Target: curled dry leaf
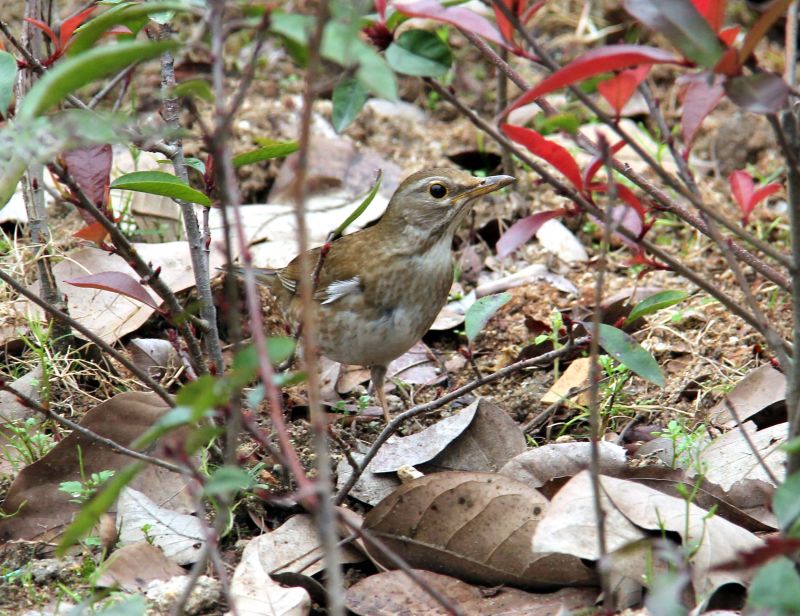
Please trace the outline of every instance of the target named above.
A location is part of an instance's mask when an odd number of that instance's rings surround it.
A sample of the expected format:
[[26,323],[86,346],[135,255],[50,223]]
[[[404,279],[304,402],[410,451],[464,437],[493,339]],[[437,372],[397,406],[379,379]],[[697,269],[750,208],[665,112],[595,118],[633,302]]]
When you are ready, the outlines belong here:
[[[543,512],[547,507],[547,500],[535,489],[501,475],[475,472],[445,472],[426,476],[403,485],[366,515],[363,528],[376,536],[413,567],[421,567],[477,584],[488,585],[506,584],[524,588],[550,588],[554,586],[591,584],[595,582],[595,574],[574,557],[531,552],[531,537]],[[368,546],[370,557],[380,565],[390,569],[391,563],[374,547]]]
[[[295,516],[273,531],[250,540],[245,547],[240,563],[236,567],[231,584],[231,596],[239,616],[280,616],[287,615],[298,616],[309,613],[311,600],[307,591],[299,587],[285,588],[271,579],[270,574],[291,572],[312,575],[322,570],[324,565],[318,534],[312,516],[303,514]],[[343,562],[358,562],[364,558],[350,548],[344,548],[341,552]]]
[[739,381],[720,403],[714,406],[709,412],[710,421],[716,425],[729,429],[736,428],[738,424],[735,417],[730,413],[726,400],[733,406],[739,421],[743,423],[751,419],[760,427],[764,427],[771,417],[756,417],[762,414],[772,416],[781,414],[784,421],[786,417],[785,401],[786,377],[767,363],[749,373]]
[[128,347],[131,358],[135,365],[147,373],[152,377],[158,379],[162,377],[168,368],[179,365],[179,359],[173,345],[167,340],[146,338],[135,338],[130,340]]
[[[372,463],[366,468],[350,491],[349,496],[371,505],[376,505],[393,492],[400,483],[395,475],[384,473],[372,473]],[[337,466],[337,489],[341,490],[352,475],[353,470],[348,461],[344,458]],[[365,454],[353,453],[352,457],[356,462],[360,463]]]
[[372,472],[392,472],[405,465],[415,466],[427,463],[434,470],[497,471],[510,459],[524,451],[526,447],[525,438],[517,424],[501,409],[487,400],[479,399],[458,413],[442,420],[418,433],[388,442],[381,448],[369,467]]
[[[641,530],[659,533],[670,531],[680,535],[685,547],[693,549],[692,564],[692,580],[697,597],[710,598],[716,590],[727,584],[746,585],[750,577],[749,572],[713,571],[715,565],[735,559],[738,552],[749,550],[761,545],[761,541],[753,534],[721,518],[710,516],[707,511],[680,498],[675,498],[634,482],[601,476],[603,506],[606,512],[606,527],[608,550],[612,552],[622,549],[645,537]],[[550,550],[594,559],[598,557],[597,549],[596,524],[592,500],[592,486],[588,470],[577,475],[558,492],[538,527],[533,539],[533,550]],[[630,559],[626,564],[626,576],[644,575],[647,570],[633,571],[629,567],[636,562]],[[639,561],[644,568],[646,559]]]
[[[775,484],[763,467],[742,434],[742,430],[746,430],[751,440],[775,478],[781,481],[785,475],[785,467],[786,453],[780,448],[788,433],[788,423],[781,423],[758,431],[751,421],[738,428],[730,431],[715,439],[700,453],[699,460],[704,469],[706,479],[718,485],[727,492],[731,490],[735,485],[755,481],[763,482],[774,486]],[[694,470],[690,468],[690,475],[694,475]]]
[[[566,588],[553,593],[537,594],[509,587],[503,587],[488,593],[482,589],[451,577],[422,570],[416,570],[429,585],[443,595],[463,613],[485,616],[521,616],[533,614],[537,616],[556,616],[571,610],[593,606],[598,592],[594,589]],[[403,571],[387,571],[361,580],[346,591],[345,602],[347,609],[360,616],[403,616],[411,613],[417,616],[443,616],[451,613],[438,603],[423,589],[415,585]]]
[[[573,476],[590,466],[591,445],[588,441],[578,443],[558,443],[545,445],[525,452],[510,460],[499,472],[503,475],[525,483],[531,487],[538,488],[555,479]],[[624,448],[609,442],[601,441],[599,445],[600,457],[600,471],[605,474],[618,474],[626,468],[626,453]]]
[[127,593],[140,593],[145,591],[148,583],[154,580],[166,581],[175,576],[186,574],[185,570],[174,562],[168,559],[160,549],[144,541],[139,543],[128,545],[114,551],[102,567],[100,575],[96,583],[98,587],[105,588],[117,586]]
[[117,524],[119,531],[119,541],[123,546],[136,544],[143,541],[148,541],[162,550],[165,556],[179,565],[193,564],[199,557],[205,542],[201,520],[195,516],[177,512],[159,506],[139,491],[129,488],[124,488],[119,497],[117,507]]

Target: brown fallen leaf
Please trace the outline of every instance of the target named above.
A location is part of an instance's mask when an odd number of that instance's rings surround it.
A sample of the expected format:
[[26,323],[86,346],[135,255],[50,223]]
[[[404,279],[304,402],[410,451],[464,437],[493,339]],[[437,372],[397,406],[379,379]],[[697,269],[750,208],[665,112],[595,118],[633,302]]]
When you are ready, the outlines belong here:
[[497,471],[509,460],[526,450],[525,437],[518,425],[501,409],[486,399],[479,399],[455,415],[446,418],[418,433],[388,442],[381,448],[369,466],[370,471],[378,473],[395,471],[402,466],[415,466],[427,463],[429,470]]
[[[73,432],[60,442],[48,454],[22,470],[12,484],[2,505],[2,512],[9,514],[19,511],[16,516],[0,519],[0,543],[14,539],[48,541],[59,535],[64,526],[70,522],[79,505],[69,502],[70,496],[58,489],[60,483],[107,470],[119,470],[130,463],[130,458],[116,453],[81,434]],[[143,392],[124,392],[104,402],[87,412],[80,422],[84,427],[125,446],[129,445],[160,418],[169,408],[157,395]],[[184,478],[164,470],[178,481],[169,491],[173,496],[185,490]],[[145,492],[147,487],[135,482],[132,486]],[[79,461],[78,449],[82,454]]]
[[[527,484],[536,489],[555,479],[573,476],[590,466],[591,444],[587,442],[578,443],[558,443],[550,444],[526,451],[512,459],[500,470],[501,474]],[[601,473],[613,475],[622,472],[626,467],[626,453],[623,447],[602,440],[599,445]]]
[[[577,358],[571,363],[560,377],[542,397],[540,401],[544,404],[551,404],[556,403],[564,399],[574,389],[584,389],[588,385],[591,362],[590,358]],[[571,406],[576,405],[584,406],[588,405],[588,390],[577,396],[566,400],[566,404]]]
[[[717,589],[727,584],[747,585],[751,572],[733,572],[712,570],[715,565],[732,560],[738,552],[752,549],[763,544],[755,535],[719,517],[709,516],[707,511],[680,498],[675,498],[634,482],[602,476],[603,500],[606,516],[606,533],[609,553],[620,550],[644,537],[640,529],[661,534],[666,530],[681,535],[685,547],[692,550],[691,564],[692,582],[697,597],[707,601]],[[588,471],[583,471],[567,483],[555,496],[548,511],[540,523],[533,538],[533,550],[552,550],[593,559],[598,558],[596,530],[591,481]],[[626,563],[626,574],[632,577],[637,572],[629,570],[635,559]],[[646,575],[646,561],[642,561],[639,576]]]
[[[443,595],[465,615],[484,616],[558,616],[566,611],[593,607],[597,594],[597,590],[586,588],[567,588],[551,593],[532,593],[509,587],[502,587],[490,593],[455,578],[422,570],[415,570],[430,586]],[[388,571],[365,578],[349,588],[345,595],[345,606],[351,611],[360,616],[444,616],[451,613],[442,606],[423,589],[413,583],[405,573],[400,571]]]
[[[309,594],[305,589],[297,587],[285,588],[272,579],[269,575],[279,573],[302,573],[309,576],[324,569],[323,553],[312,515],[303,514],[294,516],[273,531],[251,539],[246,545],[240,562],[237,566],[231,582],[231,597],[240,616],[257,616],[298,615],[308,613],[311,605]],[[347,545],[340,553],[344,563],[360,562],[365,559],[355,550]]]
[[[713,440],[709,445],[700,452],[699,463],[703,467],[705,479],[718,485],[727,492],[740,483],[754,481],[775,485],[760,463],[740,430],[746,430],[750,438],[774,476],[778,481],[782,481],[785,475],[785,464],[786,454],[780,447],[785,440],[788,433],[788,423],[782,423],[760,430],[751,422],[746,422],[742,427],[730,431]],[[696,474],[694,468],[690,468],[689,473],[691,477]]]
[[113,552],[106,562],[102,565],[100,574],[96,583],[98,587],[108,588],[117,586],[126,592],[133,593],[143,593],[152,580],[168,580],[175,576],[187,574],[184,569],[166,557],[160,549],[144,541],[138,543],[125,546]]
[[[370,531],[411,565],[446,574],[473,583],[485,585],[507,584],[524,588],[542,589],[566,585],[584,585],[596,583],[595,574],[574,557],[532,552],[530,548],[532,535],[548,503],[540,493],[524,484],[496,474],[472,472],[445,472],[428,475],[401,486],[365,516],[363,528]],[[391,563],[376,549],[368,547],[370,557],[385,568],[392,568]]]
[[[786,377],[770,365],[766,364],[747,374],[725,397],[733,406],[740,422],[744,423],[752,418],[759,427],[764,426],[758,418],[762,415],[782,415],[780,421],[785,421],[786,417],[785,399],[786,383]],[[707,413],[711,423],[729,429],[738,427],[737,421],[731,414],[724,399]]]

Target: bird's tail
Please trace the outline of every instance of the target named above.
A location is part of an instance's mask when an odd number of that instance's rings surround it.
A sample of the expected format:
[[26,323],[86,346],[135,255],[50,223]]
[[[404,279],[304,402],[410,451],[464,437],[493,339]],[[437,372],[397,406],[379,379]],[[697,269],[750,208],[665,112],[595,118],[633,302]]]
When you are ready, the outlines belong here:
[[[255,267],[252,268],[256,278],[260,282],[269,284],[273,282],[277,276],[279,269],[259,268]],[[244,277],[244,267],[239,265],[228,265],[223,268],[217,268],[221,271],[240,277]]]

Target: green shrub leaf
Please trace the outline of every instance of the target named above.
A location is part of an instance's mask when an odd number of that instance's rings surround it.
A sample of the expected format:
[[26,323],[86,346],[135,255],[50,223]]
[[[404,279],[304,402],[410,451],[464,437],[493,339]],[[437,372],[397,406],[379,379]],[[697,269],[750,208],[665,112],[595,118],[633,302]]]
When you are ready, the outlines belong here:
[[479,299],[469,307],[465,315],[465,330],[469,343],[471,344],[494,314],[512,298],[512,294],[507,292],[483,297]]
[[434,33],[417,29],[404,32],[388,47],[385,53],[386,59],[390,66],[399,73],[414,76],[437,77],[444,75],[449,69],[452,63],[452,54],[450,48]]
[[234,166],[238,168],[245,165],[286,156],[297,150],[299,146],[296,141],[290,141],[282,142],[270,140],[264,140],[263,145],[257,149],[237,155],[233,159]]
[[110,188],[115,189],[127,190],[165,196],[175,199],[196,203],[207,206],[211,204],[210,199],[203,193],[189,186],[178,177],[161,171],[142,171],[126,174],[119,177],[110,184]]
[[[607,353],[641,377],[659,386],[664,386],[665,382],[663,372],[652,355],[634,340],[631,336],[619,329],[606,324],[599,324],[598,340],[599,344]],[[587,330],[591,331],[592,323],[584,323]]]
[[631,323],[642,317],[647,316],[663,309],[679,303],[688,297],[689,293],[677,290],[666,290],[654,294],[638,303],[631,311],[626,321],[626,324]]
[[350,125],[357,116],[363,107],[368,97],[368,89],[356,79],[349,79],[339,83],[335,88],[332,95],[333,110],[332,111],[332,123],[336,132],[340,133]]

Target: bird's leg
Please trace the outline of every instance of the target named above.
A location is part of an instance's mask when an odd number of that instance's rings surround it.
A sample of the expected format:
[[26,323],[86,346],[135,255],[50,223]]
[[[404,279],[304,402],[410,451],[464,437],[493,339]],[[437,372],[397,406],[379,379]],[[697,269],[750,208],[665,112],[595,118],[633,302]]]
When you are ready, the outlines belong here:
[[385,382],[385,378],[387,371],[387,366],[379,365],[370,366],[371,384],[380,405],[383,409],[385,420],[388,423],[390,419],[384,388]]

